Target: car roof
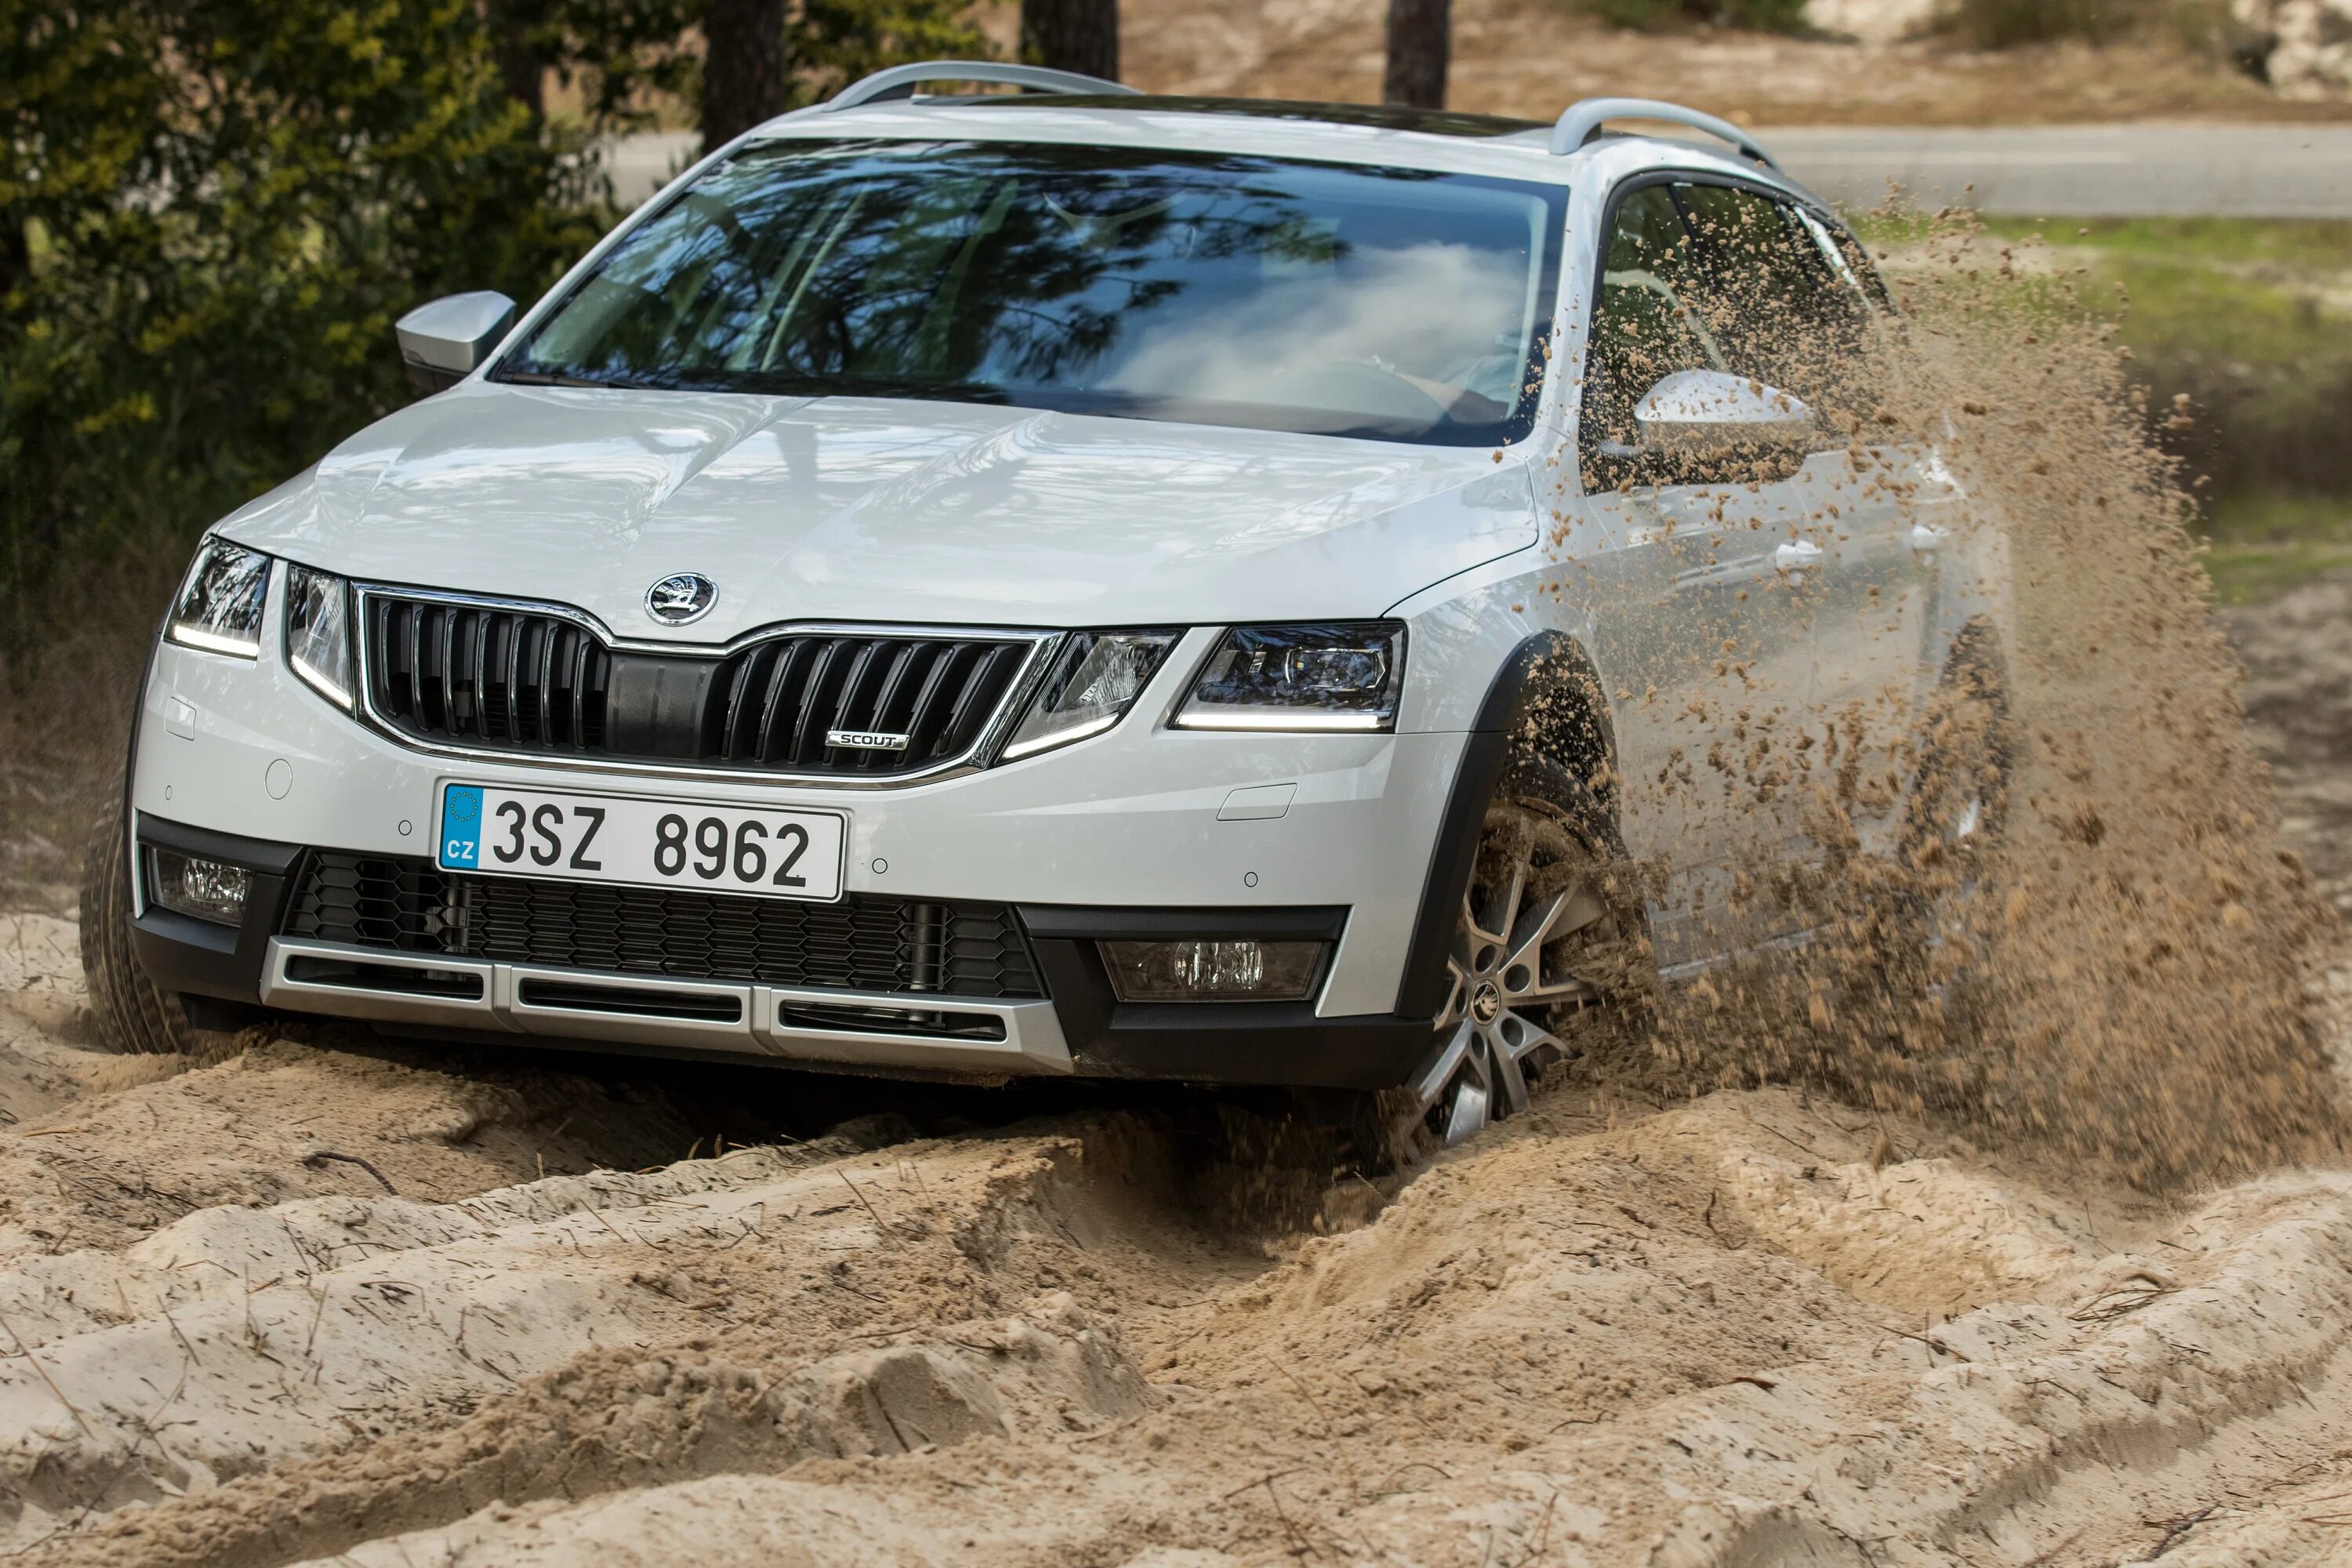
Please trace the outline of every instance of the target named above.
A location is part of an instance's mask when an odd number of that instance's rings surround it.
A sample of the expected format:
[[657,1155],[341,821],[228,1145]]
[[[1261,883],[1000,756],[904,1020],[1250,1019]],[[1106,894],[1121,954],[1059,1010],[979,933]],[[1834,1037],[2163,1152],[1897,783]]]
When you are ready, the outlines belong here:
[[[1601,131],[1566,155],[1551,153],[1552,123],[1505,116],[1355,103],[1103,91],[1024,94],[965,93],[877,98],[847,105],[819,104],[783,115],[748,132],[745,142],[856,139],[1000,141],[1185,150],[1475,174],[1552,184],[1572,184],[1598,162],[1609,181],[1647,167],[1707,171],[1768,184],[1824,212],[1828,208],[1783,172],[1706,143],[1672,137]],[[1675,106],[1607,103],[1673,110]]]
[[877,100],[838,110],[820,105],[770,121],[751,134],[755,141],[866,138],[1044,142],[1226,153],[1478,174],[1567,184],[1580,159],[1552,156],[1548,150],[1549,125],[1493,116],[1351,104],[1148,95],[948,95]]
[[[1549,122],[1491,114],[1391,105],[1198,95],[1108,93],[1097,95],[1054,95],[1053,107],[1143,110],[1368,127],[1432,135],[1468,138],[1529,137],[1544,141],[1551,129]],[[974,108],[1022,103],[1024,99],[1001,94],[971,97]]]

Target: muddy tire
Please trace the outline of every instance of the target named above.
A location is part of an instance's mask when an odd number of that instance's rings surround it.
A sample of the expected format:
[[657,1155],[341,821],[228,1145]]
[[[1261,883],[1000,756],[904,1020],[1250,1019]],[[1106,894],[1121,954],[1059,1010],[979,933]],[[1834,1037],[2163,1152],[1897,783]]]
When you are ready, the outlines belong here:
[[1367,1106],[1353,1139],[1360,1148],[1378,1148],[1373,1163],[1389,1164],[1466,1140],[1488,1123],[1524,1110],[1535,1082],[1598,1047],[1643,1032],[1654,1011],[1656,980],[1643,899],[1612,815],[1582,780],[1550,758],[1519,756],[1509,762],[1486,810],[1472,877],[1448,953],[1449,989],[1429,1058],[1415,1082]]
[[140,968],[131,948],[131,869],[128,862],[126,807],[119,781],[92,824],[85,853],[80,901],[80,950],[90,1008],[100,1041],[121,1052],[160,1054],[186,1052],[195,1039],[177,996],[159,991]]
[[2014,750],[2004,664],[1997,639],[1979,623],[1962,631],[1926,713],[1916,741],[1917,769],[1899,844],[1904,877],[1898,899],[1899,962],[1916,965],[1916,984],[1937,999],[1947,1046],[1964,1047],[1986,1026],[1991,991],[1975,971],[1976,931],[1990,916],[1990,887],[2006,826]]
[[1958,637],[1916,737],[1916,771],[1906,814],[1902,842],[1904,858],[1923,869],[1948,864],[1952,877],[1926,879],[1923,896],[1937,896],[1965,882],[1969,873],[1980,870],[1987,853],[2000,841],[2005,824],[2013,750],[2005,666],[1997,640],[1981,623],[1973,623]]

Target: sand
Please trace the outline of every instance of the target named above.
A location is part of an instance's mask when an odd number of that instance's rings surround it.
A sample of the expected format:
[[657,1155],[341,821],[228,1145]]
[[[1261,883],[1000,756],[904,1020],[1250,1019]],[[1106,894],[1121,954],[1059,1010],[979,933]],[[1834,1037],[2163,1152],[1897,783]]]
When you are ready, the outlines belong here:
[[[0,1134],[12,1210],[0,1251],[0,1458],[9,1500],[0,1542],[37,1563],[1216,1563],[1289,1561],[1623,1563],[2105,1563],[2170,1543],[2182,1562],[2317,1562],[2352,1538],[2326,1521],[2352,1482],[2352,1173],[2303,1168],[2168,1198],[1787,1089],[1723,1091],[1665,1108],[1570,1081],[1523,1119],[1380,1186],[1350,1179],[1300,1226],[1253,1212],[1155,1116],[1108,1110],[877,1146],[871,1127],[809,1143],[517,1180],[558,1147],[533,1091],[581,1105],[607,1091],[581,1078],[488,1089],[465,1062],[385,1062],[362,1041],[257,1042],[155,1081],[110,1086],[126,1065],[25,1021],[17,1005],[0,1058],[18,1121]],[[71,1020],[70,925],[37,921],[0,979]],[[384,1172],[398,1196],[357,1167],[299,1163],[321,1137]]]

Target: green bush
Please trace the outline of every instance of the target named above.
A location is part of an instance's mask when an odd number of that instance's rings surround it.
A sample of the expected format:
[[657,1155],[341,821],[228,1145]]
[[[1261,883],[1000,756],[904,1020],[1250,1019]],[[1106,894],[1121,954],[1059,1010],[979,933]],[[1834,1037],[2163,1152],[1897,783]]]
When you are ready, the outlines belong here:
[[[494,288],[529,302],[607,226],[602,181],[572,154],[589,130],[615,123],[646,90],[696,95],[695,53],[685,47],[707,0],[0,0],[0,693],[47,627],[82,613],[76,593],[121,563],[176,564],[201,527],[306,466],[341,437],[408,398],[391,324],[412,305],[459,289]],[[908,56],[984,48],[958,0],[801,0],[782,15],[787,100],[778,110]],[[549,69],[583,81],[590,123],[561,135],[541,121],[538,85]]]
[[123,562],[177,559],[206,522],[292,474],[350,431],[408,396],[390,332],[394,318],[419,301],[462,288],[491,287],[530,298],[598,232],[584,183],[502,89],[472,0],[113,0],[75,7],[48,0],[0,0],[0,657],[24,650],[60,616],[84,612],[79,590]]
[[2146,9],[2136,0],[1954,0],[1947,12],[1948,30],[1977,48],[1997,49],[2066,37],[2101,38],[2109,36],[2127,22],[2136,25],[2138,17],[2127,15]]

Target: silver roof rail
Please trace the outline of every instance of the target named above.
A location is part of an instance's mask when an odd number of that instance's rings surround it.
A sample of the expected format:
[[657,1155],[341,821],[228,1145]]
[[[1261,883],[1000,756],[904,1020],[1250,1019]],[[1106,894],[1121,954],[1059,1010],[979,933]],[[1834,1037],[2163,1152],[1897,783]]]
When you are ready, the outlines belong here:
[[1643,120],[1675,124],[1696,130],[1732,144],[1741,154],[1778,173],[1780,165],[1753,136],[1735,124],[1692,109],[1664,100],[1624,98],[1596,98],[1579,101],[1562,114],[1552,132],[1549,148],[1556,156],[1572,153],[1599,135],[1607,121],[1625,119]]
[[898,66],[871,74],[845,89],[821,107],[827,111],[840,110],[879,100],[913,98],[919,85],[935,81],[957,81],[1015,86],[1042,93],[1079,95],[1135,94],[1139,90],[1120,83],[1075,72],[1014,64],[971,61],[932,61]]

